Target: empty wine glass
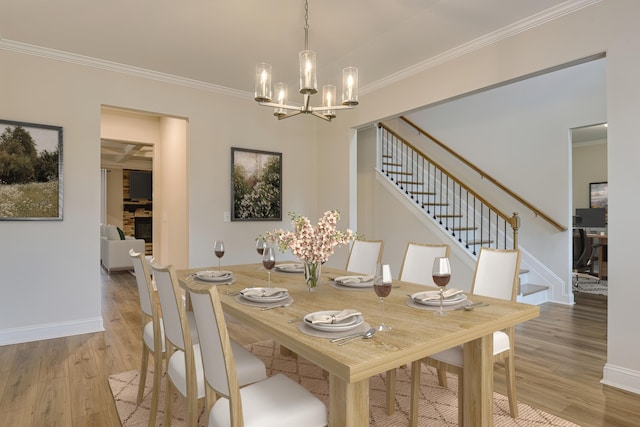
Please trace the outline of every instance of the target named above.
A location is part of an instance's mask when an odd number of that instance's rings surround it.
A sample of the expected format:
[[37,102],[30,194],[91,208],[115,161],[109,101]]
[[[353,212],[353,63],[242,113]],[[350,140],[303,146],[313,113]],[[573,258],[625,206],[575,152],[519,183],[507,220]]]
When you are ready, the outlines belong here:
[[275,249],[268,246],[264,248],[262,263],[264,267],[268,272],[268,287],[271,288],[271,282],[270,278],[271,270],[275,265],[276,261],[275,253]]
[[434,282],[440,289],[440,309],[433,314],[440,316],[447,315],[443,308],[444,293],[444,289],[449,282],[451,274],[451,269],[449,259],[445,257],[439,257],[435,258],[433,267],[432,272],[432,277]]
[[215,255],[218,259],[218,268],[220,271],[220,267],[221,259],[225,252],[224,246],[224,242],[219,240],[216,240],[214,244],[214,253]]
[[378,264],[374,276],[374,282],[373,287],[376,294],[380,299],[382,308],[381,311],[381,324],[376,329],[381,332],[391,331],[391,327],[386,325],[384,322],[384,298],[390,294],[392,286],[392,281],[389,264],[382,265]]

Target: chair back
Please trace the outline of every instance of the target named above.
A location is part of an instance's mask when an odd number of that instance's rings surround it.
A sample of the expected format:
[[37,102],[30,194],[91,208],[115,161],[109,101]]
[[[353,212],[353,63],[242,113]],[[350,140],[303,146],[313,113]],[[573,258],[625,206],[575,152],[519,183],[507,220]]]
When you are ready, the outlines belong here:
[[521,254],[519,250],[504,250],[482,247],[480,250],[475,270],[471,293],[508,300],[515,301],[517,296]]
[[205,380],[216,393],[229,399],[232,419],[231,425],[242,425],[242,420],[233,421],[234,413],[237,417],[242,418],[241,401],[233,353],[224,315],[216,287],[197,283],[191,279],[187,279],[187,286],[191,301],[200,344]]
[[133,264],[140,302],[141,309],[144,314],[153,318],[156,305],[152,304],[154,292],[151,281],[151,276],[149,270],[147,261],[144,255],[131,249],[129,253]]
[[346,271],[365,274],[375,274],[376,265],[381,262],[383,249],[383,240],[355,240],[352,245],[346,267]]
[[164,267],[157,264],[152,264],[152,269],[158,292],[164,326],[164,331],[166,339],[175,347],[184,351],[192,345],[184,306],[180,289],[178,287],[178,280],[174,268],[171,266]]
[[448,245],[444,244],[441,245],[416,243],[410,242],[407,246],[400,271],[399,280],[425,285],[429,285],[436,286],[432,278],[432,268],[435,258],[440,257],[448,257],[450,249]]

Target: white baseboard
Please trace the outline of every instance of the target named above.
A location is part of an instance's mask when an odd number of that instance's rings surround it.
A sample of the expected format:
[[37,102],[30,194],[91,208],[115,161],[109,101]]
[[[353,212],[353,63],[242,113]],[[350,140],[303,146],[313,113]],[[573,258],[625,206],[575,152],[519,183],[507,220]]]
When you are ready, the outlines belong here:
[[617,388],[634,393],[640,394],[640,371],[636,371],[607,363],[604,367],[603,372],[604,377],[601,381],[602,384]]
[[25,327],[0,330],[0,346],[57,338],[88,333],[100,332],[104,330],[102,317],[74,321],[44,324]]

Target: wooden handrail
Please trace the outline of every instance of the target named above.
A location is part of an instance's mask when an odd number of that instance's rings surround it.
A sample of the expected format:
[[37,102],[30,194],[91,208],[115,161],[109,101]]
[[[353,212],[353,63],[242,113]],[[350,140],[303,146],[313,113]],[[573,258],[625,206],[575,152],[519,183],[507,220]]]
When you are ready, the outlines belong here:
[[[468,186],[456,179],[457,184],[466,191],[472,195],[493,211],[514,228],[519,227],[519,219],[517,213],[512,216],[507,215],[498,209]],[[379,123],[378,126],[383,128],[388,132],[398,139],[404,144],[410,148],[443,172],[445,174],[451,177],[455,176],[449,172],[449,171],[417,148],[397,133],[382,123]]]
[[[457,153],[448,147],[432,135],[425,131],[402,115],[400,118],[412,127],[435,143],[443,149],[462,162],[480,175],[484,179],[486,179],[513,198],[532,211],[535,215],[540,217],[556,228],[561,231],[566,231],[567,227],[563,226],[546,214],[525,200],[520,196],[499,182],[491,176]],[[478,195],[477,197],[481,199]]]

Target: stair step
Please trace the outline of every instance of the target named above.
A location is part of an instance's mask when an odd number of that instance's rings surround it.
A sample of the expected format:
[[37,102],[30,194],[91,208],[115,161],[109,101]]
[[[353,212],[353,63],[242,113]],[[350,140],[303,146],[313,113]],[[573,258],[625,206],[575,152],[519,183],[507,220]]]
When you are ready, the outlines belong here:
[[449,206],[449,203],[443,202],[423,202],[422,205],[425,206]]
[[387,162],[383,162],[383,166],[396,166],[401,167],[402,165],[402,163],[395,163]]
[[389,174],[400,175],[411,176],[412,174],[412,172],[402,171],[397,171],[387,170],[388,175]]
[[393,156],[388,154],[383,154],[382,157],[385,158],[393,158]]
[[477,227],[450,227],[451,230],[456,231],[471,231],[476,230],[479,228]]
[[411,191],[409,192],[415,195],[420,195],[433,196],[437,194],[435,192],[421,191]]
[[542,292],[548,290],[550,286],[544,285],[531,284],[527,283],[528,284],[522,284],[520,287],[520,291],[521,295],[525,296],[533,294],[538,292]]
[[397,182],[398,184],[409,185],[418,185],[422,186],[424,184],[414,181],[402,180],[398,180]]
[[493,240],[476,240],[472,241],[467,241],[466,244],[470,246],[483,245],[487,245],[493,243]]
[[460,218],[464,217],[460,214],[440,214],[436,215],[436,218]]

